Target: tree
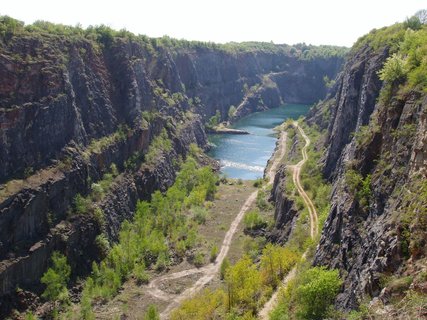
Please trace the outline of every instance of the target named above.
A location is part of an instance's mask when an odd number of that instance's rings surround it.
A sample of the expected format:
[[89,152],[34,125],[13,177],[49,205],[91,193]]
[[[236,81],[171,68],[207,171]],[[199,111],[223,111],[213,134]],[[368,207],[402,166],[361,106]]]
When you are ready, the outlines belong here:
[[260,274],[255,265],[251,260],[249,256],[245,256],[237,262],[234,266],[230,267],[226,270],[225,280],[227,285],[228,301],[228,307],[230,311],[235,306],[239,307],[251,309],[255,311],[257,307],[262,290],[262,284]]
[[422,24],[427,24],[427,11],[426,9],[422,9],[422,10],[417,11],[414,16],[417,17]]
[[70,277],[71,269],[67,262],[67,258],[63,255],[56,251],[52,254],[52,267],[48,269],[41,279],[41,282],[47,286],[42,296],[47,299],[51,301],[58,301],[56,300],[64,301],[68,299],[67,283],[68,283]]
[[237,110],[235,106],[233,105],[231,105],[228,112],[228,117],[229,119],[233,117],[235,114]]
[[339,277],[338,270],[328,270],[324,267],[314,267],[305,271],[301,276],[299,285],[296,289],[297,315],[301,319],[323,319],[339,291],[342,282]]
[[401,55],[397,54],[393,54],[392,56],[388,58],[384,65],[384,66],[378,73],[380,79],[384,81],[386,81],[392,83],[401,79],[405,76],[407,71],[406,68],[406,61]]

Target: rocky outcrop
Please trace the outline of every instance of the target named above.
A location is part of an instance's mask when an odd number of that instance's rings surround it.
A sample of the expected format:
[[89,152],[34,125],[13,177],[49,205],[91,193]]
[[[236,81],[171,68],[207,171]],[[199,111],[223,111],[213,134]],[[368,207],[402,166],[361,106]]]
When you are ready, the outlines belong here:
[[271,194],[270,200],[275,206],[274,216],[275,224],[273,229],[268,235],[268,239],[273,242],[280,243],[286,243],[290,236],[298,217],[298,211],[293,200],[286,195],[285,189],[286,179],[291,178],[287,176],[288,171],[285,165],[281,165],[276,173]]
[[316,107],[309,117],[308,122],[327,129],[323,165],[324,174],[333,184],[330,213],[323,228],[321,238],[315,254],[314,264],[339,269],[344,283],[336,302],[339,308],[348,310],[357,307],[366,296],[373,297],[378,296],[382,288],[380,279],[385,275],[400,274],[407,265],[425,256],[425,250],[419,249],[425,245],[425,229],[421,224],[405,221],[410,214],[416,222],[417,213],[426,205],[419,198],[418,194],[423,188],[423,182],[427,178],[425,127],[425,115],[427,111],[427,99],[425,93],[414,90],[403,94],[398,94],[398,86],[391,87],[388,99],[377,99],[383,86],[377,75],[388,55],[388,46],[374,49],[369,44],[353,51],[327,100]]

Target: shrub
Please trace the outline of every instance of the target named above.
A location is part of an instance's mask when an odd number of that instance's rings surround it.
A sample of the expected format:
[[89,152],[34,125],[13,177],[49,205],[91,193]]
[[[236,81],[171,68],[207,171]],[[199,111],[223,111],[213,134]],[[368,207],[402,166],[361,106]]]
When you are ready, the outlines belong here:
[[52,254],[52,267],[47,270],[42,277],[41,281],[46,287],[46,288],[42,295],[45,298],[51,301],[55,301],[57,300],[64,301],[68,300],[67,284],[69,280],[71,272],[71,269],[67,262],[67,258],[63,255],[56,251]]
[[111,248],[108,240],[105,234],[99,234],[95,239],[95,243],[102,257],[108,256],[107,255],[110,249]]
[[74,204],[77,214],[85,214],[88,212],[90,204],[90,200],[86,198],[84,198],[81,194],[77,194],[74,199]]
[[228,117],[229,119],[234,117],[235,114],[237,110],[235,106],[233,105],[231,105],[228,111]]
[[192,208],[191,211],[193,215],[193,220],[197,222],[199,224],[205,224],[209,213],[207,209],[203,207],[197,206],[196,206]]
[[210,262],[214,263],[216,259],[218,254],[219,250],[217,245],[213,245],[210,252]]
[[296,294],[297,313],[300,319],[323,319],[339,291],[342,281],[340,280],[338,270],[328,270],[324,267],[314,267],[307,270],[301,274],[298,285],[296,289]]
[[200,267],[204,265],[205,263],[205,257],[203,253],[199,252],[197,253],[196,253],[193,259],[193,263],[196,267]]
[[266,200],[266,195],[264,191],[262,190],[260,190],[257,195],[256,202],[257,207],[261,210],[268,210],[270,207],[269,203]]
[[226,272],[229,267],[230,267],[230,263],[227,257],[222,261],[220,268],[220,278],[222,281],[225,277]]
[[258,210],[254,210],[247,212],[244,218],[244,224],[246,229],[251,230],[255,230],[263,228],[267,226],[267,222],[262,218]]
[[239,307],[251,310],[256,310],[259,300],[261,294],[262,286],[260,273],[257,269],[255,265],[248,256],[245,256],[237,262],[234,266],[228,268],[226,272],[225,278],[228,294],[228,304],[231,308],[235,307]]
[[136,280],[138,285],[145,284],[147,284],[149,281],[149,276],[146,271],[144,263],[139,263],[135,265],[133,272],[133,274]]
[[261,178],[259,178],[255,180],[253,184],[254,187],[259,188],[263,185],[263,179]]
[[159,320],[160,318],[160,316],[157,309],[155,305],[149,305],[148,309],[144,316],[144,320]]
[[387,58],[386,62],[385,62],[383,67],[378,73],[380,79],[391,83],[400,80],[405,76],[407,72],[406,67],[406,60],[399,54],[394,53],[391,57]]

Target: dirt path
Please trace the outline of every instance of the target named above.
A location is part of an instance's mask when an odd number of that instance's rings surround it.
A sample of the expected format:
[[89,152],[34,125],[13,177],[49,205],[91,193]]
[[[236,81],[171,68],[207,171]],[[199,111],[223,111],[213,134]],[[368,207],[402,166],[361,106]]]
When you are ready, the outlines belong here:
[[[148,286],[146,292],[150,294],[154,297],[161,300],[170,302],[166,309],[160,315],[160,319],[167,319],[173,309],[179,306],[182,301],[189,298],[199,291],[204,287],[219,273],[219,269],[223,261],[228,254],[233,237],[237,230],[240,223],[244,216],[256,199],[258,191],[254,191],[247,199],[241,208],[238,214],[231,224],[229,229],[226,234],[223,241],[220,252],[214,262],[201,268],[193,268],[170,274],[165,275],[152,280]],[[183,292],[177,295],[167,293],[160,289],[161,283],[168,280],[173,280],[192,275],[194,274],[202,274],[202,276],[190,287]],[[286,151],[286,141],[287,135],[285,131],[280,133],[278,148],[275,153],[273,162],[266,175],[269,179],[268,183],[264,188],[273,183],[276,170]]]
[[[303,137],[305,141],[305,145],[302,149],[302,153],[303,159],[294,166],[289,166],[289,169],[292,171],[293,181],[297,188],[298,192],[302,198],[309,212],[310,218],[310,234],[312,239],[317,235],[318,231],[318,217],[317,212],[311,200],[306,193],[303,188],[300,181],[300,175],[301,169],[305,162],[308,160],[307,149],[311,142],[310,140],[303,130],[296,121],[292,124],[298,129],[300,133]],[[259,312],[258,317],[260,319],[265,320],[269,319],[269,313],[274,309],[278,302],[280,287],[278,288],[267,303],[264,305],[263,309]],[[285,286],[289,281],[295,277],[296,273],[296,267],[294,267],[282,281],[282,286]],[[307,252],[305,252],[302,257],[304,259]]]

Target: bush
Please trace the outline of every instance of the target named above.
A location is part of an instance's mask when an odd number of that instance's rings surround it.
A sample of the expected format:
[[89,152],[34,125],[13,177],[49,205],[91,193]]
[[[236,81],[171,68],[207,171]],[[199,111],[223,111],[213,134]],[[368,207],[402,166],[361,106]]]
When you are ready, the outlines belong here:
[[41,283],[45,284],[46,288],[42,295],[45,298],[51,301],[55,301],[58,300],[63,302],[68,300],[67,284],[69,280],[71,272],[71,268],[67,262],[67,258],[63,255],[56,251],[52,254],[52,267],[47,270],[44,274],[41,279]]
[[220,278],[222,281],[225,277],[226,272],[229,267],[230,267],[230,263],[227,257],[222,261],[220,268]]
[[155,305],[149,305],[148,309],[144,316],[144,320],[159,320],[160,318],[159,314]]
[[255,180],[253,184],[254,187],[259,188],[263,185],[263,179],[261,178],[259,178]]
[[266,195],[264,191],[262,190],[260,190],[257,195],[256,202],[257,207],[261,210],[265,210],[263,211],[270,209],[270,205],[267,201],[266,199]]
[[251,230],[255,230],[263,228],[267,226],[267,222],[262,218],[258,210],[254,210],[247,212],[244,218],[244,224],[246,229]]
[[217,245],[213,245],[210,252],[210,262],[214,263],[216,259],[218,254],[219,250]]
[[233,105],[231,105],[228,111],[228,117],[229,119],[234,117],[235,114],[237,110],[235,106]]
[[77,214],[84,214],[88,213],[89,208],[90,204],[90,200],[86,198],[84,198],[81,194],[77,194],[74,199],[74,203],[75,209]]
[[406,60],[400,55],[395,53],[390,57],[388,57],[382,69],[378,73],[380,79],[391,83],[400,80],[405,76],[407,72],[406,67]]
[[338,293],[342,283],[339,277],[338,270],[328,270],[324,267],[314,267],[307,270],[300,275],[297,288],[296,289],[295,294],[297,309],[297,314],[300,319],[323,319]]
[[139,263],[135,265],[133,272],[134,277],[136,280],[138,285],[145,284],[147,284],[149,281],[149,276],[146,271],[144,263]]
[[196,253],[193,259],[193,263],[196,267],[200,267],[204,265],[205,263],[205,257],[203,253],[199,252],[197,253]]
[[209,213],[207,209],[203,207],[197,206],[196,206],[192,208],[191,211],[193,215],[193,220],[197,222],[199,224],[205,224]]

